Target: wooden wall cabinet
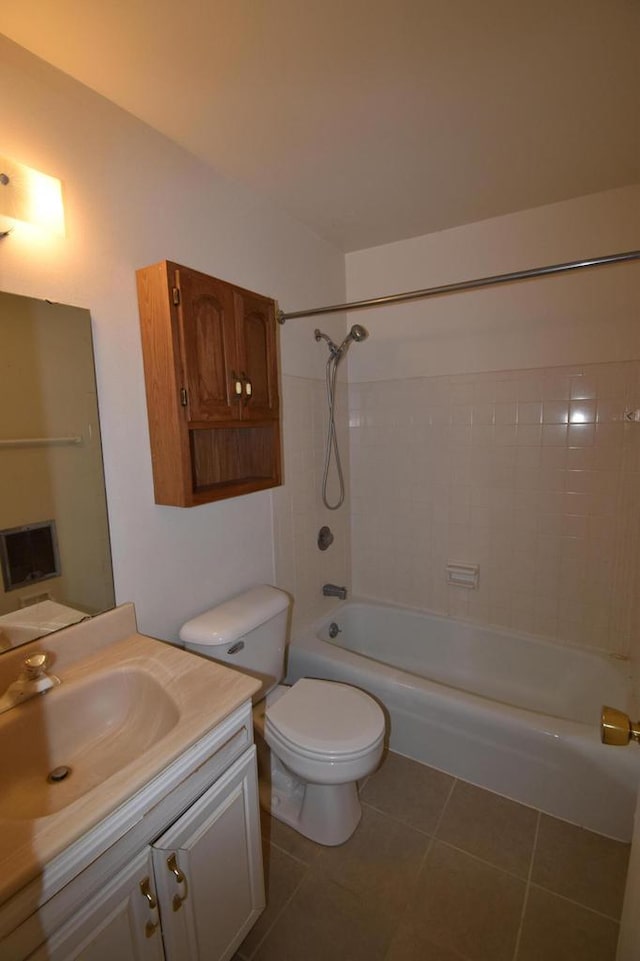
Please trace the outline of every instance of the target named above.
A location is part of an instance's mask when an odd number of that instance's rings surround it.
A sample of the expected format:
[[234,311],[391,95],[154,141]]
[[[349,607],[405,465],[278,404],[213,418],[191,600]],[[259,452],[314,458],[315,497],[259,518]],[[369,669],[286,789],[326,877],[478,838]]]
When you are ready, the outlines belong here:
[[156,503],[187,507],[272,487],[281,484],[280,422],[275,301],[167,260],[137,271],[137,282]]

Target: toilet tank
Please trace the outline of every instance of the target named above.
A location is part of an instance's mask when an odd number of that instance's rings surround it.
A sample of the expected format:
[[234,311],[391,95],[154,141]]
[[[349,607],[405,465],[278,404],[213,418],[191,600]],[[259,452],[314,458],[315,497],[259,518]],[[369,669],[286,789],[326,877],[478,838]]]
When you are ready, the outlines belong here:
[[263,686],[254,699],[260,700],[283,679],[285,666],[285,648],[290,600],[284,592],[267,585],[262,585],[248,590],[208,610],[184,624],[179,635],[186,649],[227,664],[259,679]]

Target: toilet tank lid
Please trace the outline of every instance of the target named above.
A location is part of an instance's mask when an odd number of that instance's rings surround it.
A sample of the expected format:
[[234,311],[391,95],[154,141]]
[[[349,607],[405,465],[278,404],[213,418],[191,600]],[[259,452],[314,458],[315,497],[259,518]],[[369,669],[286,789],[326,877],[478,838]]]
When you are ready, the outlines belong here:
[[232,643],[285,610],[290,604],[288,595],[281,591],[268,585],[261,585],[250,589],[208,610],[184,624],[180,630],[179,637],[183,642],[205,646],[218,646]]

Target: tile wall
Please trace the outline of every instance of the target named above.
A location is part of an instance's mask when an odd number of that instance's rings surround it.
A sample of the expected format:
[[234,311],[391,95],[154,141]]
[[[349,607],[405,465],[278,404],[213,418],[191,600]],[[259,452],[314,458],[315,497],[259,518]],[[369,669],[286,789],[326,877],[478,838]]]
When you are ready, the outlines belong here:
[[[336,421],[346,492],[345,502],[338,510],[330,511],[322,504],[321,493],[327,426],[327,400],[324,380],[284,375],[282,380],[284,485],[273,492],[275,557],[278,586],[290,593],[294,598],[293,627],[305,625],[326,614],[337,602],[322,595],[322,585],[330,582],[340,585],[350,585],[349,433],[347,426],[347,390],[344,381],[337,384]],[[317,546],[318,530],[324,525],[330,525],[335,539],[330,548],[322,553]],[[329,487],[330,503],[336,502],[337,487],[331,481],[335,476],[333,460]]]
[[[353,591],[359,594],[541,635],[555,640],[625,655],[631,653],[631,639],[640,627],[640,423],[625,423],[626,408],[640,408],[640,361],[356,383],[349,386]],[[480,588],[475,591],[447,586],[444,568],[449,561],[480,564]]]

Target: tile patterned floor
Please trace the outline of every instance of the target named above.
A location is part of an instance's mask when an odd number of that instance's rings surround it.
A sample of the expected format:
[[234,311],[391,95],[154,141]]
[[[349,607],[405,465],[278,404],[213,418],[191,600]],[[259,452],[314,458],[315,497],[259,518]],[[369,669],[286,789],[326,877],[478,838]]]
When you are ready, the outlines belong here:
[[629,847],[562,822],[391,753],[362,789],[363,818],[355,834],[346,844],[336,848],[320,847],[265,814],[263,823],[267,908],[235,955],[236,961],[495,961],[614,961]]

